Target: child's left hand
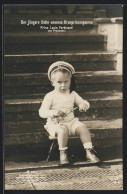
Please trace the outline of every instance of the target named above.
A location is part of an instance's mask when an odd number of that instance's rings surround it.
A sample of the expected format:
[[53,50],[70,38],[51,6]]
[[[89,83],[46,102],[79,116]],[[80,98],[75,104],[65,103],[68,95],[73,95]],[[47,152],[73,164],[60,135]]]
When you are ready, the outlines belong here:
[[79,111],[82,111],[80,112],[85,111],[86,112],[90,107],[90,105],[88,101],[85,101],[79,105]]

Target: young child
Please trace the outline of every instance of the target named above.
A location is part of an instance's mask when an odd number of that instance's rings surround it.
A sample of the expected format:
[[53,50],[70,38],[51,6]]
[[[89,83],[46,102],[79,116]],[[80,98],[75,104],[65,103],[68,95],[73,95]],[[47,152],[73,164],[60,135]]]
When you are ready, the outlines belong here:
[[92,145],[90,132],[88,130],[86,126],[81,122],[80,122],[78,118],[74,117],[74,105],[78,106],[79,110],[80,111],[84,111],[88,110],[90,106],[89,102],[83,99],[74,91],[75,89],[75,84],[73,75],[75,71],[72,65],[66,62],[62,61],[57,61],[50,66],[48,70],[48,77],[52,84],[54,88],[54,90],[46,94],[39,110],[39,115],[43,118],[47,118],[47,122],[45,127],[48,132],[50,136],[57,137],[59,149],[60,151],[60,165],[69,164],[68,155],[67,157],[68,141],[68,137],[71,136],[79,136],[83,145],[84,149],[86,150],[86,154],[87,160],[89,160],[96,163],[100,161],[95,154],[95,152]]

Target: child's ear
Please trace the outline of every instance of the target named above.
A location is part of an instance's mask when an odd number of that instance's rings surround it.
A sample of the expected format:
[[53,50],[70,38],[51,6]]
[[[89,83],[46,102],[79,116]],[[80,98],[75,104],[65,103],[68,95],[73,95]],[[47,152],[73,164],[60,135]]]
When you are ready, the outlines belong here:
[[54,86],[53,81],[51,81],[51,85]]

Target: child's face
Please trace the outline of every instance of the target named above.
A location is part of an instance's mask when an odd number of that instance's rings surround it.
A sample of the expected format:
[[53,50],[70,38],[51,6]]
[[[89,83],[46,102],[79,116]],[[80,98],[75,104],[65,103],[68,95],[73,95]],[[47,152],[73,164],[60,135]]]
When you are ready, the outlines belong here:
[[52,82],[54,83],[52,84],[55,88],[55,90],[62,93],[66,93],[70,88],[71,78],[71,76],[69,72],[63,72],[65,73],[61,72],[57,71],[59,72],[55,72],[53,78]]

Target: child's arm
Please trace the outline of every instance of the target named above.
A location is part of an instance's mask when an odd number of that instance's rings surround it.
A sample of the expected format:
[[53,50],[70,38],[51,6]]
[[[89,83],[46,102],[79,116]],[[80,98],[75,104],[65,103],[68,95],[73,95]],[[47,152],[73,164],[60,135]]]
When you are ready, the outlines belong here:
[[90,107],[90,106],[89,102],[85,100],[75,92],[74,93],[74,103],[78,106],[80,111],[85,111],[89,109]]
[[55,111],[51,110],[50,109],[52,104],[52,100],[51,95],[48,94],[50,93],[46,94],[44,98],[40,108],[39,111],[39,116],[43,118],[53,117],[53,112]]

